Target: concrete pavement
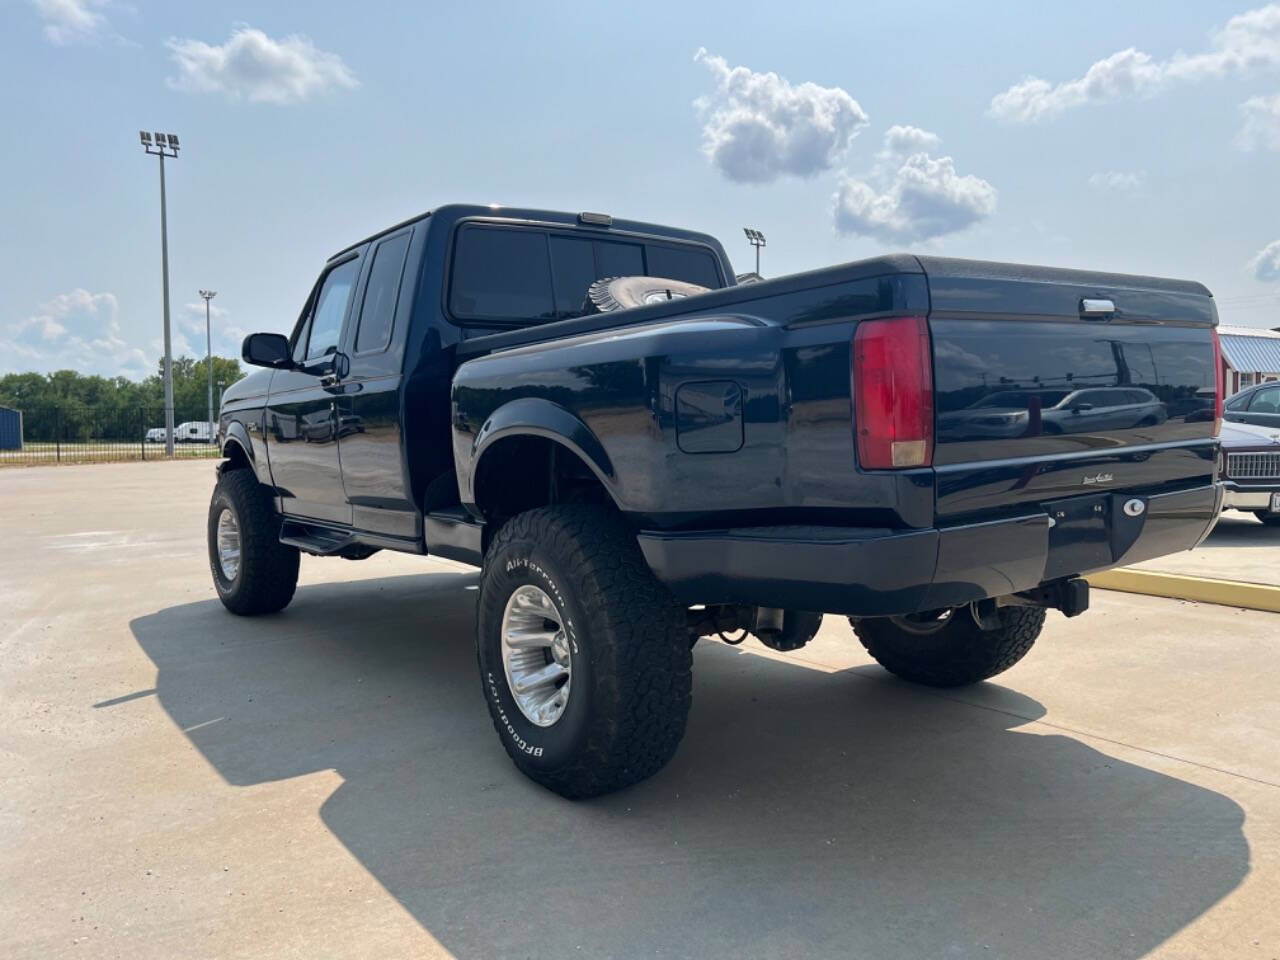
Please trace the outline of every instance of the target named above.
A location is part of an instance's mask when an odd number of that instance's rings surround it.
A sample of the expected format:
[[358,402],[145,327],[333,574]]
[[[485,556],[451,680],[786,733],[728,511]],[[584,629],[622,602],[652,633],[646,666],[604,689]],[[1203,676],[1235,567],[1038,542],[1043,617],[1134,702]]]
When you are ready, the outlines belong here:
[[1053,613],[1036,651],[997,681],[959,692],[931,692],[892,680],[862,654],[845,621],[829,616],[818,639],[794,656],[704,642],[696,650],[694,707],[686,740],[670,767],[647,783],[605,799],[572,805],[520,778],[497,743],[479,691],[472,640],[475,575],[448,563],[382,554],[362,563],[304,558],[299,596],[281,616],[242,620],[223,612],[210,585],[203,533],[213,465],[196,461],[0,471],[0,851],[0,957],[701,957],[782,956],[1089,958],[1280,956],[1280,620],[1273,614],[1099,592],[1092,611],[1070,622]]
[[1220,517],[1214,530],[1201,546],[1194,550],[1166,556],[1134,565],[1133,569],[1280,586],[1280,527],[1269,527],[1247,513],[1227,511]]

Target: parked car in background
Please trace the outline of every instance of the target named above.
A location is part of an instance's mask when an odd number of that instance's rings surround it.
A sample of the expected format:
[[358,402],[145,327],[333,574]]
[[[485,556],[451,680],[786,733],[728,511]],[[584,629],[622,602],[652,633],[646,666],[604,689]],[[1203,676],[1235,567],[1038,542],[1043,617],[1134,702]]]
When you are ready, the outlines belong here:
[[1280,382],[1270,381],[1242,390],[1230,398],[1224,406],[1224,419],[1236,423],[1252,424],[1280,429]]
[[1280,427],[1272,428],[1233,422],[1221,426],[1221,475],[1225,489],[1223,508],[1254,513],[1262,522],[1270,526],[1280,526]]
[[214,443],[217,438],[217,425],[200,421],[188,421],[175,426],[174,439],[176,443]]
[[164,443],[166,439],[166,431],[164,427],[158,427],[147,430],[145,437],[145,442],[150,443]]
[[1120,429],[1160,425],[1170,418],[1166,405],[1147,389],[1129,386],[1077,389],[1024,389],[999,391],[988,395],[965,409],[941,414],[938,419],[939,435],[952,439],[970,439],[984,437],[1013,437],[1077,433],[1103,429]]

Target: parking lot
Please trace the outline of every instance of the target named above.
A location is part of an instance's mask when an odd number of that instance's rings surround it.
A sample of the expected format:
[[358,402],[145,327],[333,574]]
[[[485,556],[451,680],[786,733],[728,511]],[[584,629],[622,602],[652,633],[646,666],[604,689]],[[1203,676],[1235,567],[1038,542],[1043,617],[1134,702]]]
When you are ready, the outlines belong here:
[[[595,801],[570,804],[516,774],[495,737],[479,690],[473,644],[474,573],[447,562],[381,554],[361,563],[303,557],[300,592],[284,614],[250,621],[225,614],[211,588],[203,529],[214,464],[176,461],[0,471],[5,548],[0,560],[0,955],[7,957],[464,957],[1096,957],[1280,957],[1280,616],[1099,590],[1088,615],[1069,621],[1054,613],[1035,652],[996,682],[949,693],[894,681],[862,654],[845,620],[829,616],[818,639],[795,655],[701,641],[695,652],[694,708],[683,747],[667,769],[637,788]],[[1235,523],[1213,561],[1280,566],[1280,531]]]

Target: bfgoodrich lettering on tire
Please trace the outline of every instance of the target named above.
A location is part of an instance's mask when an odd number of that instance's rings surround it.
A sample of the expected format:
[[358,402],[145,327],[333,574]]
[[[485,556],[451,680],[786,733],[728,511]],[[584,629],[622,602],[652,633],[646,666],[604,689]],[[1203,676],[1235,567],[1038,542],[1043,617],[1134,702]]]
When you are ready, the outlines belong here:
[[583,798],[614,791],[652,775],[670,759],[683,735],[691,698],[691,658],[683,609],[649,571],[631,534],[617,514],[601,507],[568,505],[537,509],[515,517],[500,530],[486,554],[478,609],[478,657],[482,687],[497,734],[516,766],[533,780],[566,797]]

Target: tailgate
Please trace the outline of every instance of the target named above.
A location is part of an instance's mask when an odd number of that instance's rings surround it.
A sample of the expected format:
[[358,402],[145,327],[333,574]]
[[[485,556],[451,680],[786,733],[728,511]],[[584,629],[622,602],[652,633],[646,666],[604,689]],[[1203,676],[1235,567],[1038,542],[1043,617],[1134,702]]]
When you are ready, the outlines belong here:
[[1211,482],[1214,473],[1215,309],[1210,293],[1200,284],[1141,277],[922,258],[930,286],[936,420],[936,499],[939,518],[1035,504],[1066,497],[1130,490],[1155,491]]

